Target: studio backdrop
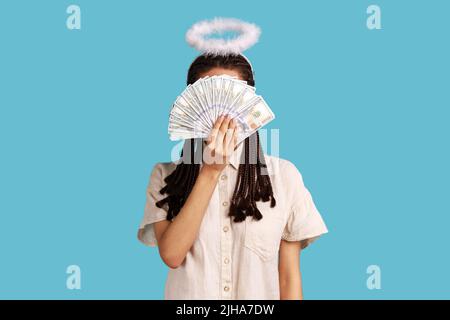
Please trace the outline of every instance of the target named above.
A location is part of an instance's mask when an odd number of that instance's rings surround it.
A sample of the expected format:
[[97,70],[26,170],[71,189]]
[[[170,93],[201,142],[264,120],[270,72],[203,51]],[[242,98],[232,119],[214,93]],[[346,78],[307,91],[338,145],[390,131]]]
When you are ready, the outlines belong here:
[[199,53],[185,43],[185,32],[194,22],[219,16],[232,17],[255,23],[263,30],[258,44],[245,52],[254,67],[257,92],[262,94],[276,116],[264,129],[279,135],[276,147],[270,138],[264,150],[290,160],[300,170],[329,231],[301,254],[304,299],[450,299],[449,206],[450,69],[449,22],[450,3],[446,1],[329,0],[287,1],[45,1],[5,0],[0,5],[0,299],[162,299],[168,269],[155,249],[144,246],[137,240],[137,229],[143,215],[150,173],[156,162],[169,161],[179,142],[168,140],[168,117],[173,101],[186,86],[187,68]]

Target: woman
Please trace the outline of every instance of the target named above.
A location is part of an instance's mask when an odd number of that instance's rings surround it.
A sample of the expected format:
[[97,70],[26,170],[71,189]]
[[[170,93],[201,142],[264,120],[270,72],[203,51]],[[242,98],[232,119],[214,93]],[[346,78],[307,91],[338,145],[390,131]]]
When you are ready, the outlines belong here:
[[[299,262],[300,251],[327,230],[309,192],[303,183],[301,175],[294,165],[286,160],[263,154],[257,132],[246,139],[236,147],[236,123],[230,117],[221,117],[217,121],[209,137],[205,142],[206,154],[213,154],[215,159],[221,159],[225,161],[205,161],[196,164],[182,156],[179,162],[157,163],[152,171],[148,188],[144,218],[139,229],[138,238],[144,243],[151,246],[158,245],[161,258],[170,267],[165,290],[165,299],[302,299],[301,278]],[[225,74],[237,77],[254,87],[253,71],[248,60],[242,55],[213,56],[202,54],[191,64],[186,83],[191,84],[202,77]],[[194,141],[186,141],[184,150],[191,146],[191,161],[194,156]]]

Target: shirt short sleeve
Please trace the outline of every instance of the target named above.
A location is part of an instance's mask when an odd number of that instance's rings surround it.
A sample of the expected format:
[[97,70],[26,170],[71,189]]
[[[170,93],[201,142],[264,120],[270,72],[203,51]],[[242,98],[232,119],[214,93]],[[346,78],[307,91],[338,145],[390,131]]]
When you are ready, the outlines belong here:
[[305,248],[311,243],[319,237],[319,236],[328,232],[328,230],[317,208],[309,191],[304,184],[302,176],[293,163],[287,161],[286,166],[284,171],[287,184],[291,190],[289,190],[289,206],[290,212],[283,232],[282,239],[289,241],[300,241],[302,250]]
[[155,203],[167,196],[159,192],[165,184],[164,179],[166,175],[166,164],[162,163],[157,163],[152,170],[146,192],[146,201],[144,211],[144,215],[138,230],[138,239],[144,244],[148,246],[157,246],[157,242],[154,230],[154,223],[165,220],[167,216],[167,211],[163,208],[158,208]]

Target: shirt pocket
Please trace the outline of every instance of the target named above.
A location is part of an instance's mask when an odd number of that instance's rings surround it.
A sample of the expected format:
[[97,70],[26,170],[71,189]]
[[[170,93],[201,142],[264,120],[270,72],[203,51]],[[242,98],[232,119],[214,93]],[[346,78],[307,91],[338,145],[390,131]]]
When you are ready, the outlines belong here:
[[[283,216],[274,208],[267,208],[267,210],[261,210],[258,202],[258,207],[264,217],[260,220],[256,220],[251,217],[247,217],[245,221],[245,237],[244,244],[247,249],[249,249],[259,256],[260,259],[264,261],[269,261],[273,259],[277,256],[279,250],[283,229]],[[260,207],[265,207],[265,203]]]

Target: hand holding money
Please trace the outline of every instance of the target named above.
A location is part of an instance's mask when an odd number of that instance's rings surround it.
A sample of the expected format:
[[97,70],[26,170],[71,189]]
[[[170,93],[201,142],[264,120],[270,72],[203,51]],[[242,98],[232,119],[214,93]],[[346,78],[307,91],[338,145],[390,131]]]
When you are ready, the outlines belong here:
[[229,115],[222,115],[215,122],[210,134],[206,140],[206,147],[203,152],[203,158],[204,166],[217,172],[221,172],[229,162],[229,158],[234,151],[237,142],[238,132],[238,128],[235,120]]

